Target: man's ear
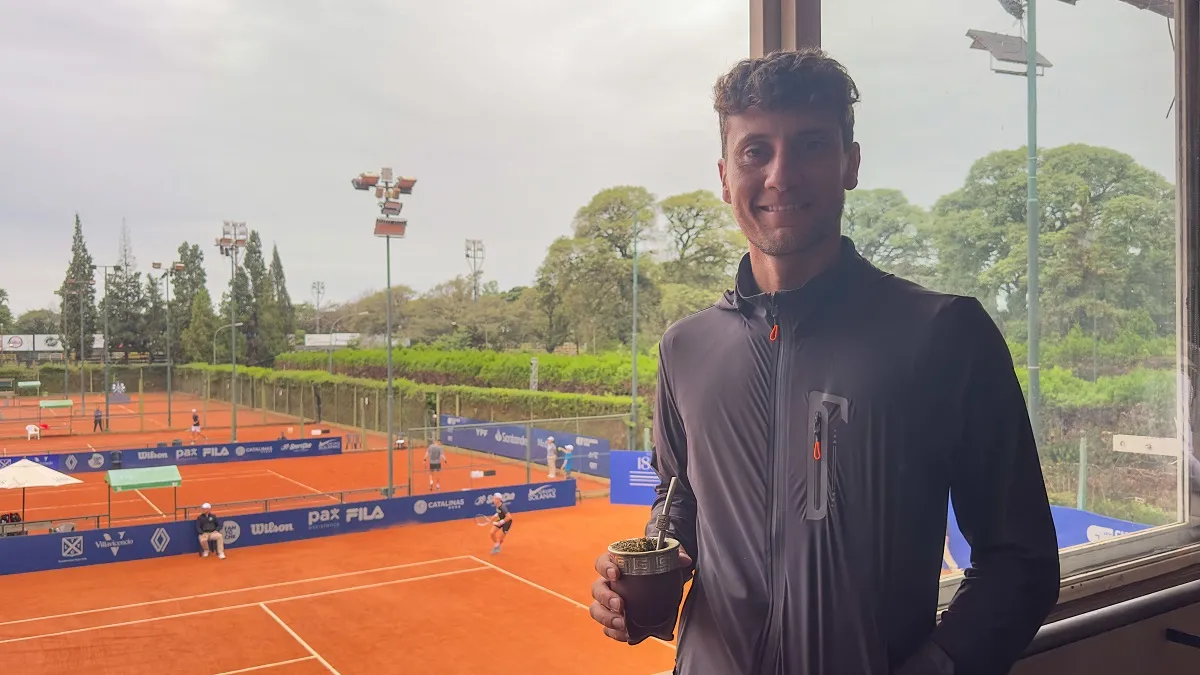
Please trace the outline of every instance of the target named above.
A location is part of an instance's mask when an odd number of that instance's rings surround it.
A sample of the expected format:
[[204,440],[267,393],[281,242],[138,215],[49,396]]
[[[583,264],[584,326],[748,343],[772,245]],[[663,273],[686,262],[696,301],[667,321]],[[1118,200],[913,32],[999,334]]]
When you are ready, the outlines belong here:
[[843,188],[846,190],[853,190],[858,186],[859,180],[859,171],[861,163],[861,149],[859,143],[853,142],[846,154],[846,166],[843,178]]
[[725,203],[731,204],[731,195],[726,178],[726,169],[725,160],[723,157],[718,160],[717,165],[722,188],[722,198]]

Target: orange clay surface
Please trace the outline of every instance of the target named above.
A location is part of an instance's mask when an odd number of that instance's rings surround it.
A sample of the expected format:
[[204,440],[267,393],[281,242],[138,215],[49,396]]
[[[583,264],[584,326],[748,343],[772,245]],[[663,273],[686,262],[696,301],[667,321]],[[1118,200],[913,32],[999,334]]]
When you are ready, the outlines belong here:
[[[247,461],[179,467],[184,482],[177,490],[162,488],[111,494],[112,525],[142,524],[174,519],[178,508],[193,507],[205,502],[225,505],[221,511],[230,515],[268,510],[277,510],[381,498],[380,489],[388,485],[386,437],[370,432],[367,439],[376,451],[348,451],[342,455]],[[36,440],[0,439],[0,455],[49,454],[95,450],[151,447],[178,439],[191,445],[189,404],[200,411],[204,402],[187,402],[181,411],[176,401],[172,428],[167,428],[164,397],[163,411],[145,414],[146,432],[78,433],[74,435],[46,435]],[[105,516],[74,521],[80,529],[108,525],[110,495],[102,473],[82,473],[75,476],[84,483],[54,488],[33,488],[26,491],[25,518],[27,522],[69,520],[86,516]],[[442,471],[432,475],[443,491],[484,488],[547,481],[545,468],[490,456],[449,447]],[[247,408],[239,411],[238,441],[276,440],[282,432],[289,438],[301,438],[299,421],[269,412],[265,425],[263,411]],[[411,482],[413,495],[432,491],[424,460],[424,447],[393,451],[393,482],[400,496],[407,494]],[[230,406],[209,401],[207,408],[208,426],[203,427],[201,443],[229,442]],[[0,491],[0,513],[21,511],[21,491]],[[580,491],[604,490],[607,483],[580,477],[577,486]],[[338,425],[321,424],[337,436],[358,432]],[[76,430],[90,431],[91,420],[75,421]],[[495,475],[472,477],[472,471],[495,471]],[[15,406],[0,407],[7,419]],[[119,421],[135,425],[142,423],[135,417]],[[180,519],[194,517],[194,513],[177,512]],[[305,437],[314,424],[305,425]]]
[[265,675],[328,675],[529,673],[654,675],[672,670],[674,646],[652,640],[633,647],[607,639],[587,613],[595,558],[610,542],[639,534],[645,523],[647,508],[615,506],[599,500],[586,500],[577,507],[514,515],[514,526],[500,555],[491,556],[487,530],[467,521],[411,526],[276,545],[230,549],[227,560],[189,555],[0,577],[0,660],[24,674],[219,675],[258,673]]

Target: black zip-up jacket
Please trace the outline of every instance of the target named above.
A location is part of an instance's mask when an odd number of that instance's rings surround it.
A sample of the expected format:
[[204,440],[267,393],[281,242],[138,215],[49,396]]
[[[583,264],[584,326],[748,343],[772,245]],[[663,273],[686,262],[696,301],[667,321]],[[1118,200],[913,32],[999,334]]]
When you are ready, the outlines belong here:
[[219,530],[221,526],[220,520],[211,513],[202,513],[196,520],[196,529],[198,534],[202,534]]
[[[975,299],[933,292],[872,267],[844,237],[840,261],[799,290],[758,294],[747,255],[741,263],[735,287],[717,305],[673,324],[662,339],[654,424],[656,469],[662,481],[646,532],[653,534],[671,476],[681,480],[668,529],[695,558],[692,586],[682,611],[676,673],[683,675],[886,675],[899,672],[935,675],[990,675],[1008,672],[1058,599],[1059,573],[1056,536],[1025,403],[1006,344],[993,321]],[[972,551],[971,570],[939,624],[936,614],[949,499]]]

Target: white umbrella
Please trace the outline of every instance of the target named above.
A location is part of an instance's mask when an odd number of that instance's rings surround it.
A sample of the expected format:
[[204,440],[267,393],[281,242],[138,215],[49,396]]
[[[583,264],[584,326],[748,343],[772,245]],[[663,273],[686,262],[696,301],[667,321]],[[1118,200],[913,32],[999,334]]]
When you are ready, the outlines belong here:
[[22,521],[25,521],[25,489],[31,487],[54,487],[84,482],[78,479],[27,459],[22,459],[18,461],[0,469],[0,489],[11,489],[20,488],[22,492]]

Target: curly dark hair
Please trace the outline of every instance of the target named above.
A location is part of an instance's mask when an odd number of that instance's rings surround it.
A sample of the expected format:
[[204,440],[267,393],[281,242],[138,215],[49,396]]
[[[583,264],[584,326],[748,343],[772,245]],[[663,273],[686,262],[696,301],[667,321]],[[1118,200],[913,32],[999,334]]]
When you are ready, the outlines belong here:
[[753,108],[774,111],[790,110],[802,107],[817,107],[835,114],[839,120],[844,145],[847,149],[854,141],[854,106],[860,101],[858,88],[843,65],[818,48],[804,48],[799,50],[774,52],[764,57],[741,60],[727,73],[719,78],[714,87],[714,107],[719,117],[723,157],[726,150],[725,134],[727,118]]

